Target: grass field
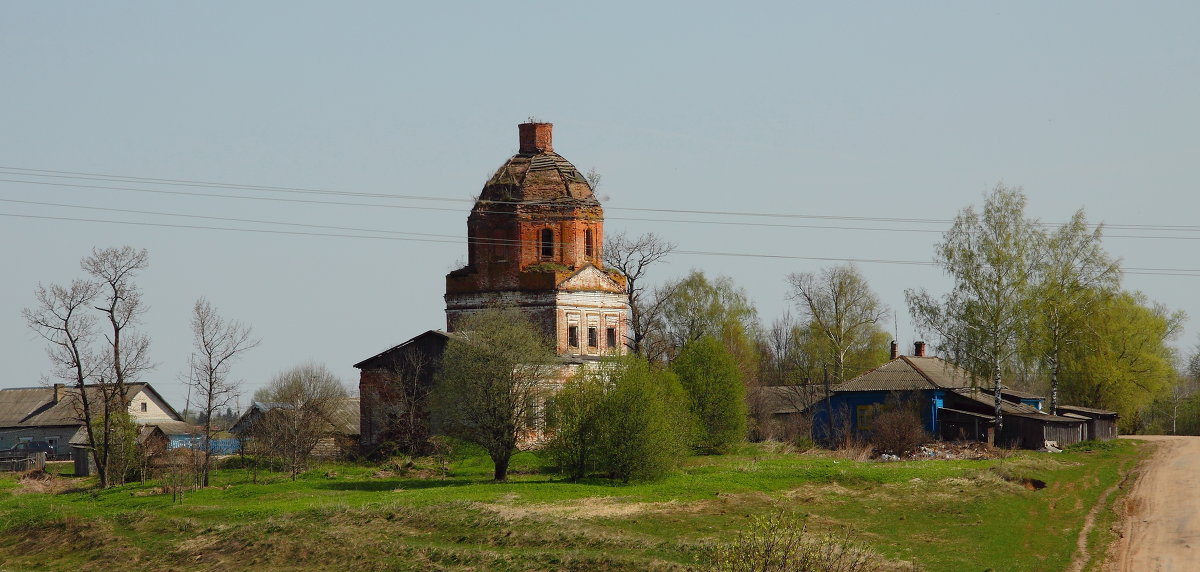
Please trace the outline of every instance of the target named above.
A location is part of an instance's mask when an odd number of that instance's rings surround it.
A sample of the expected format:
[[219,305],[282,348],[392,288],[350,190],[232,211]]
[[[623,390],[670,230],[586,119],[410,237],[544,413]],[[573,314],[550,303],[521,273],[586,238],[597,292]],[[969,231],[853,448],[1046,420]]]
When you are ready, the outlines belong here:
[[[256,485],[247,469],[222,469],[215,474],[214,487],[189,493],[178,505],[153,482],[95,491],[87,480],[60,476],[54,483],[21,481],[13,475],[0,478],[0,569],[160,570],[277,569],[594,570],[703,569],[713,544],[732,540],[754,516],[779,514],[804,519],[814,531],[846,531],[888,558],[926,570],[1062,570],[1069,564],[1084,517],[1099,497],[1147,452],[1138,442],[1121,441],[1059,454],[1020,452],[1003,459],[893,462],[853,461],[825,453],[796,453],[758,444],[733,455],[692,457],[680,472],[662,482],[624,485],[598,479],[572,484],[547,471],[535,455],[523,452],[514,459],[511,482],[490,483],[491,465],[485,456],[469,453],[451,464],[447,476],[420,463],[408,472],[397,465],[326,465],[304,474],[295,483],[278,473],[260,474]],[[1111,516],[1089,535],[1094,559],[1111,539]],[[37,492],[47,488],[76,488],[55,493]]]

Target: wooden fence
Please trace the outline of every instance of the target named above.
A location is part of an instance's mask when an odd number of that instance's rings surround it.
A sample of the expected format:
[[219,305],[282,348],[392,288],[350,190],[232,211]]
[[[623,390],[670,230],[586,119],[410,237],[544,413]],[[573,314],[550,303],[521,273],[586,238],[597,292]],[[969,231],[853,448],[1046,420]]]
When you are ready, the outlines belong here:
[[44,470],[46,462],[46,452],[36,452],[27,456],[0,458],[0,471],[20,472],[35,469],[40,470]]

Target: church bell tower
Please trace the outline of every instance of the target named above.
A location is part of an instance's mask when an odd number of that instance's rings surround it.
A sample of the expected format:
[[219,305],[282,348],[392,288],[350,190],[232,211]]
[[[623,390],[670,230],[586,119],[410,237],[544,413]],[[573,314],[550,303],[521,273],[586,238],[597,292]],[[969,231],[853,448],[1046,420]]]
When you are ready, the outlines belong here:
[[468,265],[447,274],[445,299],[448,331],[453,332],[460,317],[497,304],[509,304],[524,312],[553,338],[558,355],[587,357],[624,352],[629,305],[624,276],[604,269],[602,260],[603,210],[585,177],[567,160],[553,151],[551,123],[530,122],[518,125],[520,147],[518,153],[507,160],[485,184],[468,218]]

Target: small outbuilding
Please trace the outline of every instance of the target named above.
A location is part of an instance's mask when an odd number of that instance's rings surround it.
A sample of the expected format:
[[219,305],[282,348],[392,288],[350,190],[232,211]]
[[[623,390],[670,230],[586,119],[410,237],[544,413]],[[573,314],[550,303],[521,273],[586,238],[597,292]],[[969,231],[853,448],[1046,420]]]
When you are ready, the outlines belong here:
[[1119,416],[1117,412],[1108,410],[1066,405],[1061,405],[1057,408],[1059,414],[1066,416],[1085,420],[1085,435],[1084,440],[1108,440],[1115,439],[1118,435],[1117,421]]

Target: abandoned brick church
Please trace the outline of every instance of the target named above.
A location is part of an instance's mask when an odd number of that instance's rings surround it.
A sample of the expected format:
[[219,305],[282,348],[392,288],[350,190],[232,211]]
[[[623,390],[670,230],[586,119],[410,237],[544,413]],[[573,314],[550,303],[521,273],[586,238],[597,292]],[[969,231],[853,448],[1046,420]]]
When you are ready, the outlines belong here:
[[603,210],[584,174],[553,149],[551,123],[530,122],[518,125],[520,149],[487,180],[467,220],[468,263],[446,275],[446,331],[429,330],[354,365],[360,370],[361,444],[368,450],[386,442],[400,442],[401,448],[414,448],[427,437],[424,404],[444,347],[463,316],[500,303],[518,308],[549,335],[563,364],[560,382],[587,363],[609,353],[624,353],[629,303],[622,274],[605,270],[602,262]]

